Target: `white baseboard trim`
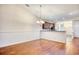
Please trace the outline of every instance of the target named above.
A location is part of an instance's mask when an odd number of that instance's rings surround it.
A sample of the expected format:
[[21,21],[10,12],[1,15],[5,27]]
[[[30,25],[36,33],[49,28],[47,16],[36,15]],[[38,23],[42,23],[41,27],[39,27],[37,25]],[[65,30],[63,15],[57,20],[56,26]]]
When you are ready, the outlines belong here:
[[0,45],[0,49],[1,48],[13,45],[22,43],[27,42],[34,40],[38,40],[36,39],[33,39],[29,40],[21,41],[10,43],[5,44],[7,45]]

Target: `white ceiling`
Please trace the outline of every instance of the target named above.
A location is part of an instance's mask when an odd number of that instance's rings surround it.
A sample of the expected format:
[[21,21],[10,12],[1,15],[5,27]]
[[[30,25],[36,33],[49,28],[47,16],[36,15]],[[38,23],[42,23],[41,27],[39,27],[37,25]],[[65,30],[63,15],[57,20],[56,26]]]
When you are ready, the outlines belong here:
[[[45,5],[47,4],[42,4],[41,11],[41,18],[45,20],[55,21],[58,20],[56,21],[64,20],[75,19],[73,18],[79,17],[79,5],[77,4],[49,4]],[[25,5],[30,12],[34,15],[38,17],[40,17],[40,5],[35,4],[37,5],[32,4],[34,5],[30,4],[32,5],[27,5],[29,6]]]

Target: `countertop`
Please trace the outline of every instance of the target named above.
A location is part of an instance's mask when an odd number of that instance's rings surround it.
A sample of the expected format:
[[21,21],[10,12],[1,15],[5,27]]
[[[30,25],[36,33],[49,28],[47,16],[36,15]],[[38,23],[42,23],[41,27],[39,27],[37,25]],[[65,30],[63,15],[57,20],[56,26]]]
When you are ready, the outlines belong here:
[[47,29],[45,30],[41,30],[41,32],[67,32],[65,31],[61,31],[51,30]]

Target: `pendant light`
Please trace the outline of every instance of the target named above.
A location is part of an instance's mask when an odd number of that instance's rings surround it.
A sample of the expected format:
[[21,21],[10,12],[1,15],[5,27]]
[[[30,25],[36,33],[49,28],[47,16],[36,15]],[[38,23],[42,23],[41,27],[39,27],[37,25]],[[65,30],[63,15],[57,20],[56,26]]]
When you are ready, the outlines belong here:
[[42,20],[41,16],[42,18],[42,8],[41,10],[42,6],[41,4],[40,7],[40,19],[37,21],[35,22],[39,24],[43,24],[46,23]]
[[[51,45],[50,43],[51,46],[47,47],[44,47],[43,43],[42,45],[42,38],[41,37],[42,31],[40,29],[39,38],[40,39],[39,42],[41,50],[42,51],[46,54],[49,55],[47,54],[52,54],[51,47],[52,49],[52,43]],[[42,9],[41,11],[42,5],[40,5],[40,19],[37,21],[35,22],[42,26],[42,24],[46,23],[44,22],[46,21],[43,21],[41,17],[42,15]]]

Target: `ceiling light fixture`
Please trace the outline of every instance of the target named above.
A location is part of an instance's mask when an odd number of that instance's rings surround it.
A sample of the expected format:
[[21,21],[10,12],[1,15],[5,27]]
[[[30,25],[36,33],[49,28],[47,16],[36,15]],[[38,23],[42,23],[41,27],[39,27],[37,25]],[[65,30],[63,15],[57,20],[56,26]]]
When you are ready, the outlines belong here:
[[42,20],[39,20],[35,22],[39,24],[43,24],[46,23]]
[[[51,46],[50,46],[46,49],[42,44],[42,40],[41,36],[42,32],[42,27],[40,30],[39,37],[40,41],[39,42],[41,50],[48,53],[46,54],[50,54],[51,52],[51,50],[50,50],[52,47],[52,44],[50,44]],[[41,17],[42,16],[41,12],[42,13],[41,9],[42,5],[40,5],[40,19],[37,21],[35,22],[41,25],[41,28],[43,23],[44,25],[45,21],[43,21]],[[47,52],[47,51],[48,51],[49,52]]]

